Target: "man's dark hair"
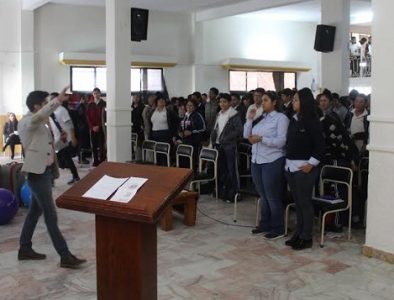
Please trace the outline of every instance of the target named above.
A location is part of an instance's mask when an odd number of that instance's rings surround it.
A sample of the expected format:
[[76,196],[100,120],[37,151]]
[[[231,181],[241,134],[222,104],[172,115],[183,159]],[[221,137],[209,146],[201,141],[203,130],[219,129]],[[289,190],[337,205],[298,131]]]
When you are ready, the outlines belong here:
[[201,99],[202,97],[200,92],[196,91],[191,95],[198,97],[196,98]]
[[241,100],[240,95],[237,93],[230,93],[232,94],[229,96],[234,97],[238,100]]
[[34,106],[42,104],[46,99],[48,97],[49,93],[44,91],[33,91],[29,93],[26,100],[26,104],[29,110],[32,112],[34,111]]
[[290,88],[286,88],[280,92],[280,96],[282,94],[288,96],[293,96],[293,92]]
[[92,92],[97,92],[101,93],[101,90],[97,87],[95,87]]
[[256,88],[254,91],[254,93],[259,93],[263,95],[264,93],[265,95],[265,89],[263,88]]
[[221,93],[219,96],[220,99],[223,99],[221,98],[228,100],[226,101],[231,102],[231,96],[227,93]]
[[332,102],[333,98],[331,91],[327,89],[324,89],[323,94],[322,92],[322,96],[324,96],[330,101],[328,102]]
[[208,94],[204,93],[201,95],[207,97],[207,95]]
[[59,96],[59,93],[57,92],[53,92],[49,95],[53,98],[55,98]]
[[217,96],[219,94],[219,90],[215,87],[211,87],[210,89],[210,93],[211,92]]

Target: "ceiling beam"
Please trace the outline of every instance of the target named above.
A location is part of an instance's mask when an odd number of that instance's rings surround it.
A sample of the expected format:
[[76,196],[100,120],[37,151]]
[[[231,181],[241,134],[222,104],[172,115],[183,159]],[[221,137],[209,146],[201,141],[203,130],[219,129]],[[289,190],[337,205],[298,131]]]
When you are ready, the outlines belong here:
[[23,0],[23,7],[21,7],[25,10],[30,10],[32,11],[50,2],[49,0]]
[[246,13],[277,7],[289,5],[308,1],[304,0],[249,0],[247,1],[241,1],[238,3],[216,8],[209,9],[197,12],[196,13],[196,20],[197,22],[210,20],[225,17]]

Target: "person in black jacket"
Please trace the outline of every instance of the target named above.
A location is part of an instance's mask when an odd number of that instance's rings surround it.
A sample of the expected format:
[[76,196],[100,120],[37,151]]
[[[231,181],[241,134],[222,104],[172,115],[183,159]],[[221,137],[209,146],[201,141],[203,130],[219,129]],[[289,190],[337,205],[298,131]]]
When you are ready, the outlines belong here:
[[181,121],[179,126],[178,137],[180,138],[179,142],[185,144],[193,146],[193,169],[195,169],[198,164],[198,158],[199,148],[206,130],[206,127],[204,119],[198,111],[197,113],[197,103],[193,100],[188,100],[186,106],[186,111],[185,115]]
[[291,119],[294,113],[292,102],[293,98],[293,92],[291,89],[287,88],[280,92],[280,94],[283,105],[282,109],[284,114],[290,119]]
[[[164,97],[158,92],[156,100],[156,107],[150,117],[151,125],[151,139],[157,142],[169,143],[171,146],[175,142],[177,137],[178,129],[179,124],[177,116],[175,112],[171,110],[166,108],[166,101]],[[166,165],[166,161],[165,158],[159,155],[158,158],[158,165]]]
[[220,94],[220,103],[221,111],[218,113],[214,127],[211,134],[211,144],[219,151],[218,164],[218,182],[219,189],[218,193],[220,198],[229,202],[233,202],[235,196],[239,189],[239,178],[237,162],[238,157],[237,150],[237,145],[243,133],[243,128],[241,119],[238,112],[231,106],[231,99],[230,95],[225,93],[226,94]]
[[7,146],[10,146],[11,152],[11,159],[15,159],[14,158],[15,145],[20,144],[21,144],[19,136],[17,131],[18,121],[14,113],[10,113],[9,116],[9,120],[4,124],[3,133],[5,143],[2,150],[4,152]]
[[286,151],[286,177],[296,206],[297,224],[296,232],[290,240],[286,241],[286,245],[291,247],[295,250],[300,250],[312,247],[312,233],[314,212],[311,198],[314,185],[319,174],[318,164],[324,159],[324,148],[325,146],[322,129],[319,119],[316,113],[315,102],[312,92],[309,88],[303,88],[294,95],[293,107],[295,114],[290,121],[287,134]]

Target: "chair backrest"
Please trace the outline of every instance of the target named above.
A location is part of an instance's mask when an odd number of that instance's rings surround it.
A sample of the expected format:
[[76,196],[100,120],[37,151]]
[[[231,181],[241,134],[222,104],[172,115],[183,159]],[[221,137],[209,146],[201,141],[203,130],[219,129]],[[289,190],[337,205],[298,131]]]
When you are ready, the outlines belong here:
[[155,164],[157,164],[157,154],[161,154],[166,156],[167,164],[167,166],[170,166],[170,147],[171,147],[169,143],[157,142],[155,145],[154,150],[155,148]]
[[324,184],[326,183],[341,184],[346,186],[347,190],[347,207],[350,207],[352,203],[352,191],[353,171],[349,168],[329,165],[325,165],[322,169],[320,175],[320,195],[324,195]]
[[351,185],[352,184],[353,174],[352,170],[349,168],[337,166],[326,165],[322,168],[321,172],[320,177],[322,181],[327,181]]
[[193,146],[184,144],[179,144],[176,151],[176,166],[179,167],[179,157],[185,157],[189,159],[189,166],[192,170],[193,166]]
[[155,150],[156,142],[151,140],[144,140],[143,144],[142,145],[142,160],[145,162],[147,159],[146,155],[148,154],[146,153],[153,153],[154,156]]
[[216,164],[217,163],[218,155],[218,151],[215,149],[207,148],[203,147],[200,152],[199,159],[200,157],[200,160],[212,162]]

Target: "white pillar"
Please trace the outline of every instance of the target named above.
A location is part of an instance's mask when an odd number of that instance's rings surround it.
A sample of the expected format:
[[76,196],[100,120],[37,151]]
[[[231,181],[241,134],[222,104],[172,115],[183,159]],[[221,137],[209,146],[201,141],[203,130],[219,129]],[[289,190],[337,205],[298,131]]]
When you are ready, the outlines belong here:
[[372,86],[370,128],[370,142],[368,148],[370,152],[368,202],[366,245],[374,249],[390,253],[393,258],[394,250],[394,239],[392,233],[394,226],[394,201],[392,189],[394,180],[394,141],[393,137],[394,125],[394,103],[389,91],[393,84],[392,79],[392,67],[394,64],[394,57],[388,54],[394,52],[394,36],[391,31],[394,26],[394,19],[388,12],[394,10],[394,2],[390,1],[372,0],[372,7],[374,15],[372,25],[373,47]]
[[130,68],[130,49],[131,45],[130,36],[130,0],[106,0],[106,53],[107,75],[107,151],[108,161],[124,162],[131,159],[131,123]]
[[321,1],[322,17],[322,24],[327,25],[336,26],[336,30],[334,48],[334,52],[322,53],[321,76],[322,80],[320,86],[323,88],[327,88],[342,95],[348,95],[349,79],[349,53],[348,46],[349,42],[350,6],[350,0],[331,0],[327,1]]
[[27,108],[25,104],[25,100],[28,94],[35,89],[35,85],[34,60],[34,12],[32,11],[22,10],[21,15],[21,96],[20,111],[27,111]]

